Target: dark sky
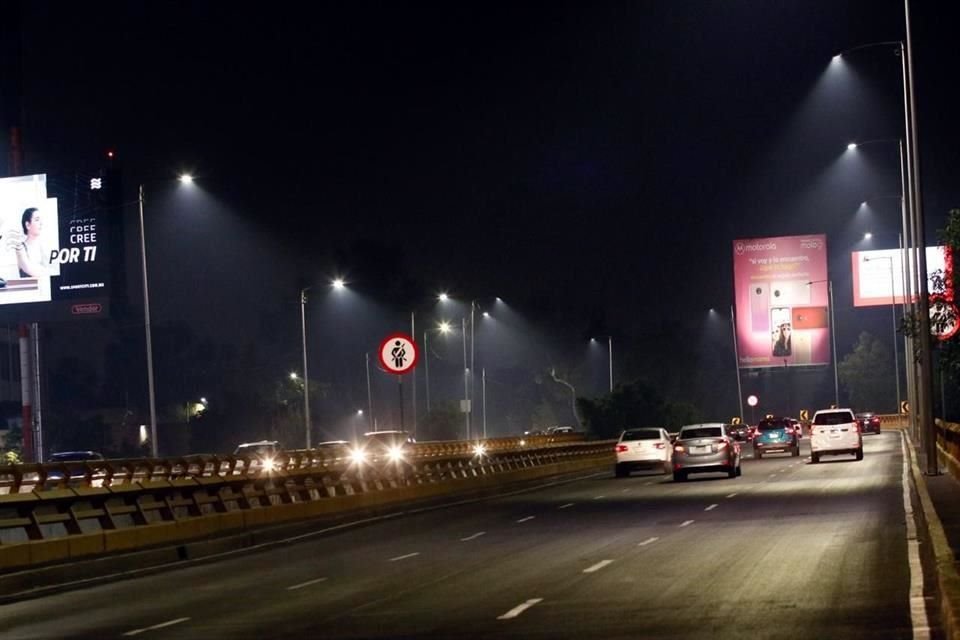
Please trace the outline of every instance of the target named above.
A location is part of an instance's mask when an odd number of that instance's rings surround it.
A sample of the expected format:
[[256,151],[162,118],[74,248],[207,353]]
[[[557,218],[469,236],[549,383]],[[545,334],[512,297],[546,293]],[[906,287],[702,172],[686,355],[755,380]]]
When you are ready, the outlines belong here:
[[[23,3],[24,107],[28,170],[40,172],[97,162],[106,148],[116,149],[129,187],[144,181],[151,196],[147,226],[154,321],[184,320],[209,333],[226,324],[237,334],[254,336],[266,310],[283,309],[292,354],[298,346],[297,290],[336,272],[345,274],[372,299],[396,301],[400,275],[429,292],[445,286],[468,298],[501,296],[547,331],[610,333],[641,350],[664,323],[697,329],[710,306],[726,310],[733,299],[730,245],[735,238],[826,232],[834,280],[849,282],[849,254],[868,226],[876,234],[873,248],[896,247],[897,207],[893,199],[877,204],[875,219],[852,219],[860,200],[898,192],[896,153],[878,146],[856,173],[837,163],[847,141],[900,137],[903,127],[899,60],[889,48],[866,49],[851,57],[846,81],[825,75],[832,54],[865,43],[905,38],[903,3],[893,0],[663,1],[640,2],[446,3],[423,2],[275,3],[166,2]],[[959,206],[956,21],[944,4],[913,2],[914,31],[924,202],[931,239],[949,208]],[[853,343],[861,326],[885,326],[879,310],[851,310],[849,286],[836,289],[842,343]],[[182,168],[193,170],[204,194],[191,204],[166,183]]]

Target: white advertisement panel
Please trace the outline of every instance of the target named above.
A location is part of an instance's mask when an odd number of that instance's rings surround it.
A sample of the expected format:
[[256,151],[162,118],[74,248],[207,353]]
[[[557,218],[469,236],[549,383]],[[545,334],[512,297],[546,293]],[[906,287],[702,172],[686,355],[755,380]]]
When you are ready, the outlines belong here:
[[[854,306],[858,307],[900,304],[904,303],[905,279],[910,277],[903,267],[903,252],[899,249],[852,252],[853,294]],[[929,291],[933,292],[933,286],[929,279],[929,275],[947,269],[943,247],[926,247],[926,255]]]

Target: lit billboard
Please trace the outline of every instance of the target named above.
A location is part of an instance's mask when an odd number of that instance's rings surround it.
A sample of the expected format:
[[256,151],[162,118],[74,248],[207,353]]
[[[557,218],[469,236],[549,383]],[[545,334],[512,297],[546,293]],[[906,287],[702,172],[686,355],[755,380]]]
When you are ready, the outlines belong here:
[[0,179],[0,319],[24,322],[53,319],[68,316],[102,317],[106,314],[110,279],[108,229],[100,206],[91,205],[92,199],[81,202],[76,196],[69,216],[58,208],[58,198],[49,196],[46,174],[38,174]]
[[[853,280],[853,301],[855,307],[876,306],[888,306],[892,303],[899,304],[904,303],[904,279],[910,277],[904,271],[901,250],[897,249],[884,250],[860,251],[851,253]],[[948,263],[943,247],[926,247],[926,256],[928,279],[928,289],[931,293],[935,290],[929,276],[937,271],[946,272]],[[948,299],[952,299],[952,292],[948,292]]]
[[733,245],[733,253],[738,361],[741,368],[824,365],[830,363],[829,287],[828,282],[826,236],[821,235],[795,236],[736,240]]

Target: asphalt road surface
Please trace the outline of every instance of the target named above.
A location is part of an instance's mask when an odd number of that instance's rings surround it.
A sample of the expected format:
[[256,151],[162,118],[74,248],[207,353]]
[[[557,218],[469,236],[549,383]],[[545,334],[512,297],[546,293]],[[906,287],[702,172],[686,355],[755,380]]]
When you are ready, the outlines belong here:
[[0,637],[9,640],[28,638],[401,638],[706,638],[898,639],[915,637],[910,602],[911,577],[903,496],[903,461],[899,433],[865,437],[865,460],[842,455],[812,466],[805,438],[801,457],[773,454],[757,462],[746,444],[742,477],[730,480],[723,474],[694,475],[687,483],[674,483],[669,476],[637,474],[616,480],[611,471],[535,490],[437,510],[405,514],[211,562],[0,606]]

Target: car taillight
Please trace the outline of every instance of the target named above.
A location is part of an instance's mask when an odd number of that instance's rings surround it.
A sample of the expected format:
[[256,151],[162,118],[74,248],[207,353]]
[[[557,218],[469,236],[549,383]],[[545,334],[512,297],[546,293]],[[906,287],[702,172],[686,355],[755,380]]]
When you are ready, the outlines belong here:
[[872,425],[873,424],[878,425],[880,424],[880,420],[879,418],[875,418],[871,420]]
[[728,443],[725,441],[721,441],[716,444],[717,450],[721,450],[728,446]]
[[628,451],[628,445],[619,444],[616,446],[616,450],[619,454],[619,452],[624,452]]
[[659,449],[663,449],[666,447],[665,443],[661,442],[658,442],[654,444],[655,448]]

